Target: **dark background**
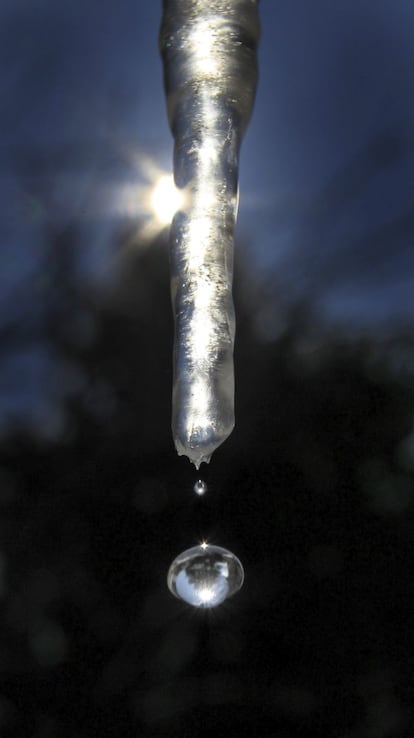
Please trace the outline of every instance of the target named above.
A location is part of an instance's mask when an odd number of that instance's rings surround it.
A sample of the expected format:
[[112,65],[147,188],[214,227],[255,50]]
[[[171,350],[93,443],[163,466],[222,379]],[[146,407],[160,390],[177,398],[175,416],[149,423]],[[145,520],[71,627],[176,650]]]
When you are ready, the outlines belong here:
[[[413,735],[414,340],[413,148],[414,7],[411,2],[261,0],[260,80],[255,111],[242,149],[240,213],[236,239],[236,429],[200,474],[174,451],[170,430],[172,324],[168,270],[168,234],[149,208],[149,196],[158,176],[171,168],[172,142],[167,125],[157,42],[161,2],[54,2],[50,0],[3,0],[0,10],[0,249],[0,733],[7,738],[72,738],[140,736],[252,735],[275,738],[318,735],[339,738],[398,738]],[[214,611],[199,612],[174,599],[166,587],[166,572],[174,556],[203,539],[233,549],[246,567],[243,590]],[[209,485],[207,495],[198,499],[192,489],[199,475]]]

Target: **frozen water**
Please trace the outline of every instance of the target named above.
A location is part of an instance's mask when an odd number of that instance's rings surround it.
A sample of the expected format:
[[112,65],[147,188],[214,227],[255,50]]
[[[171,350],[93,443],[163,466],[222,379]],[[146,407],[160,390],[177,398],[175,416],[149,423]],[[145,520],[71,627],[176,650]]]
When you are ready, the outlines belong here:
[[238,166],[240,145],[252,110],[256,84],[256,46],[259,34],[257,7],[255,0],[167,0],[164,4],[164,14],[160,36],[169,122],[175,138],[174,163],[175,182],[183,196],[182,204],[172,223],[170,241],[171,287],[175,326],[172,431],[178,454],[187,456],[198,469],[202,462],[208,462],[215,449],[229,436],[234,426],[234,386],[233,353],[235,322],[232,295],[233,263],[233,235],[238,205]]

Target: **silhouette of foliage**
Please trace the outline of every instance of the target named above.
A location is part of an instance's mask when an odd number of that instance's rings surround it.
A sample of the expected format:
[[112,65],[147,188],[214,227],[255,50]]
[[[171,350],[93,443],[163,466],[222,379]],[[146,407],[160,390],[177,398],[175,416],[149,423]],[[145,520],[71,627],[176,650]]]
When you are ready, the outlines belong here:
[[[186,460],[176,458],[170,434],[172,320],[170,315],[166,232],[145,248],[127,232],[118,235],[131,246],[113,290],[100,295],[78,288],[71,257],[77,231],[68,229],[50,235],[50,263],[53,267],[46,336],[61,361],[79,379],[64,403],[65,424],[54,442],[37,440],[21,432],[7,435],[1,445],[0,488],[2,543],[0,564],[4,619],[1,631],[0,720],[4,737],[175,735],[203,735],[218,730],[232,736],[248,729],[261,735],[404,736],[412,725],[412,660],[411,627],[414,446],[412,442],[413,389],[405,374],[387,363],[387,357],[412,351],[408,337],[393,338],[392,350],[371,340],[348,341],[319,329],[308,304],[285,314],[284,328],[275,339],[258,331],[262,306],[259,298],[255,310],[241,286],[251,274],[239,258],[235,292],[239,317],[236,355],[237,423],[235,431],[202,473],[209,490],[202,498],[192,493],[196,473]],[[235,550],[245,565],[246,581],[241,593],[214,612],[194,613],[170,596],[164,579],[172,557],[204,537]],[[85,313],[92,328],[89,341],[82,340]]]

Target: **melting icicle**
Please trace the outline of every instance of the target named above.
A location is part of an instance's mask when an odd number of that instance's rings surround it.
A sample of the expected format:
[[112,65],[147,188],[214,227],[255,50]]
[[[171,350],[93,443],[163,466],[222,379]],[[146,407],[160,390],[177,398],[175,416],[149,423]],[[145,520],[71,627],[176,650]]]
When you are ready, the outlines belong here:
[[193,547],[183,552],[172,562],[168,574],[167,581],[170,591],[177,597],[196,607],[207,608],[215,607],[237,592],[241,588],[244,578],[244,573],[242,565],[238,558],[231,552],[223,548],[204,543],[199,546]]
[[171,287],[175,324],[174,368],[172,428],[177,453],[188,457],[198,469],[202,462],[208,462],[213,452],[230,434],[234,426],[234,387],[233,350],[235,326],[232,296],[233,260],[233,234],[237,210],[239,148],[253,106],[256,82],[256,48],[259,32],[256,0],[164,0],[164,11],[160,40],[164,63],[165,84],[169,122],[175,139],[174,170],[176,185],[183,190],[184,204],[174,218],[171,231]]

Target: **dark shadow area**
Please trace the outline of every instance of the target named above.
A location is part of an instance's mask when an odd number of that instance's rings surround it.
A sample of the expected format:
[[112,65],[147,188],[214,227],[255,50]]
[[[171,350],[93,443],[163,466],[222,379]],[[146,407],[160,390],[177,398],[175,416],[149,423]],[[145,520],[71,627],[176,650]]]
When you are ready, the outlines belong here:
[[[5,433],[1,449],[1,555],[3,618],[1,633],[1,724],[4,737],[175,735],[202,735],[218,730],[234,736],[248,730],[257,735],[407,736],[412,723],[412,582],[414,446],[412,427],[414,392],[406,373],[388,361],[398,345],[400,355],[412,356],[412,340],[394,337],[393,349],[366,339],[357,342],[322,333],[307,303],[286,314],[284,331],[277,340],[264,340],[257,330],[261,299],[254,310],[243,295],[249,267],[239,261],[235,287],[238,321],[236,358],[237,426],[231,437],[200,472],[209,489],[201,499],[191,491],[197,475],[187,460],[176,458],[170,435],[170,408],[172,321],[170,314],[166,233],[127,259],[116,288],[99,302],[75,289],[70,255],[77,237],[71,229],[51,238],[50,253],[54,253],[54,285],[60,285],[44,328],[56,354],[77,379],[71,396],[64,401],[64,421],[53,443],[35,433]],[[199,612],[173,599],[166,587],[166,572],[174,555],[204,538],[234,550],[245,566],[246,578],[242,591],[216,610]],[[80,314],[94,327],[93,338],[84,344]],[[131,243],[131,234],[122,233],[119,240]]]

